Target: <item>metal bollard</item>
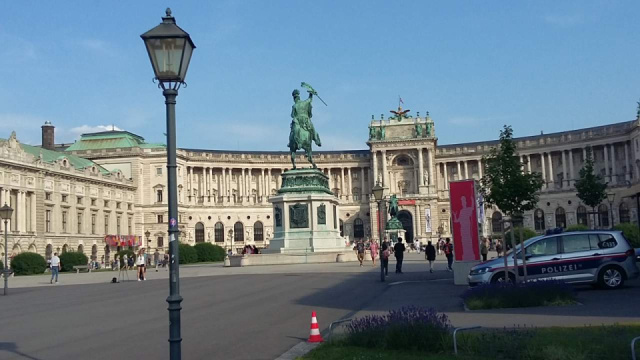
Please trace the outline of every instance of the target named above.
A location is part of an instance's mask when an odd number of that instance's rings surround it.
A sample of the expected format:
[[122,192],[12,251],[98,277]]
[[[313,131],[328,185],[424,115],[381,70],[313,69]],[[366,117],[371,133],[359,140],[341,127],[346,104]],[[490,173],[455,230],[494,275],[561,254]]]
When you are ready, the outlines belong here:
[[458,331],[470,330],[477,329],[481,328],[481,326],[476,326],[472,327],[463,327],[454,329],[453,333],[453,337],[454,353],[457,357],[458,353],[457,346],[457,341],[456,336]]
[[329,342],[333,341],[332,340],[332,333],[334,325],[353,320],[350,317],[349,319],[345,319],[332,322],[329,326],[329,335],[328,333]]
[[631,345],[632,359],[634,360],[638,360],[636,359],[635,346],[635,342],[638,340],[640,340],[640,336],[633,339],[632,340]]

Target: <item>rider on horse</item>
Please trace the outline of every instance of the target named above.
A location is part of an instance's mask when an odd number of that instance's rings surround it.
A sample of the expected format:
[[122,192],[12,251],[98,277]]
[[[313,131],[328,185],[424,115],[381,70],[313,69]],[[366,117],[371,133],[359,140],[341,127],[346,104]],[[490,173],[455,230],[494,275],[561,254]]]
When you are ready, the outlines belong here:
[[294,169],[296,168],[295,161],[295,152],[298,150],[305,150],[309,162],[316,168],[315,163],[312,158],[312,152],[311,145],[314,141],[316,145],[321,146],[321,141],[311,121],[312,113],[312,99],[315,91],[311,90],[308,91],[309,95],[308,99],[304,101],[300,100],[300,93],[296,88],[292,94],[294,101],[291,114],[292,120],[291,125],[291,129],[288,146],[290,150],[292,164]]

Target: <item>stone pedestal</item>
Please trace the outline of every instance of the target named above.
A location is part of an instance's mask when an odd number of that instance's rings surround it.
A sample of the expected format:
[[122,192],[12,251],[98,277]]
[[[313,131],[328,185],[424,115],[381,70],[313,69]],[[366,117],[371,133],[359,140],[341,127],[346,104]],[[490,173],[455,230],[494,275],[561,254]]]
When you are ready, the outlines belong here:
[[278,192],[278,195],[270,197],[269,201],[273,205],[274,237],[270,241],[269,248],[262,253],[293,253],[326,252],[340,252],[346,250],[346,245],[339,233],[339,205],[338,200],[329,189],[327,176],[317,169],[298,169],[286,171],[282,176],[282,185]]

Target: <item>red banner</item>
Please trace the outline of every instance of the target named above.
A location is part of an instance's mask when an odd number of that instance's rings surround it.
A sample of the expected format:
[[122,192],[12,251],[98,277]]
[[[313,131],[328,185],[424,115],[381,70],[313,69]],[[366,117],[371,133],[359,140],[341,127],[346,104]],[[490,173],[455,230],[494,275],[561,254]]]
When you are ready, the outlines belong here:
[[142,245],[141,237],[134,235],[105,235],[105,242],[110,246],[115,246],[113,247],[122,246],[130,246],[137,247]]
[[476,261],[480,259],[476,200],[474,180],[450,182],[450,202],[452,218],[452,228],[454,244],[455,261]]
[[398,205],[415,205],[416,201],[414,200],[399,200],[398,203]]

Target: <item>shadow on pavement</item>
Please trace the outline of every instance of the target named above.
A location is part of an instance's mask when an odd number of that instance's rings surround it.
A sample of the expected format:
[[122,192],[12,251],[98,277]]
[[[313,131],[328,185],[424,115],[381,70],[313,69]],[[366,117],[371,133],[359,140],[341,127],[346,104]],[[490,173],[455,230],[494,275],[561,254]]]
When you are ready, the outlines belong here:
[[0,352],[3,351],[13,353],[27,359],[38,360],[42,360],[44,359],[34,357],[24,353],[18,350],[18,346],[15,343],[11,342],[0,342]]

